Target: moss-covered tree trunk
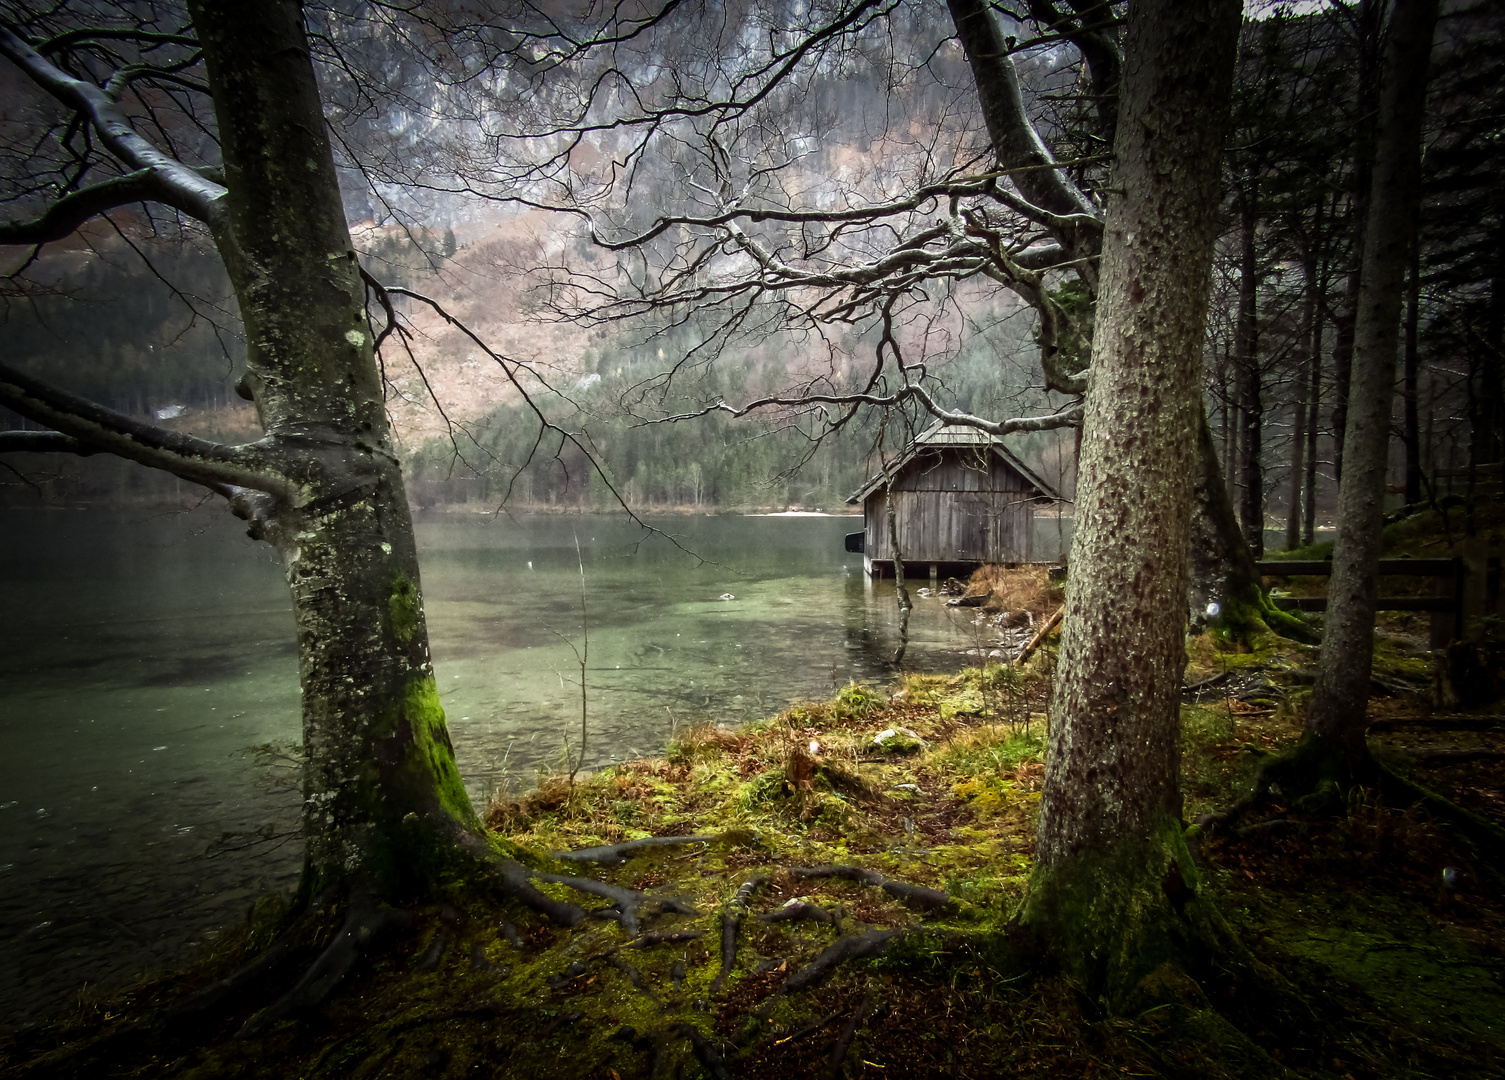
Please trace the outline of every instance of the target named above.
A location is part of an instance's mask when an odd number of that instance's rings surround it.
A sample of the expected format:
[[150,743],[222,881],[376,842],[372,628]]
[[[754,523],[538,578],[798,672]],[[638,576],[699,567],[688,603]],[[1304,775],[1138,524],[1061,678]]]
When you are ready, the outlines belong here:
[[1325,777],[1342,783],[1368,771],[1369,756],[1365,739],[1383,522],[1383,507],[1403,291],[1409,249],[1416,227],[1420,173],[1420,136],[1430,53],[1438,0],[1396,0],[1387,31],[1377,140],[1363,249],[1339,501],[1340,528],[1336,540],[1320,668],[1309,711],[1303,753]]
[[1246,641],[1251,635],[1271,630],[1283,636],[1306,642],[1316,642],[1316,632],[1299,618],[1275,607],[1265,592],[1254,555],[1246,542],[1225,483],[1216,444],[1204,411],[1199,418],[1194,483],[1188,600],[1192,630],[1210,629],[1229,645]]
[[1109,206],[1090,387],[1087,396],[1072,568],[1055,691],[1035,870],[1020,918],[1075,974],[1115,1003],[1129,1000],[1144,974],[1181,956],[1197,922],[1196,879],[1181,833],[1179,693],[1185,660],[1187,557],[1198,434],[1203,415],[1200,375],[1212,251],[1218,220],[1220,154],[1240,18],[1238,0],[1174,3],[1169,0],[1137,0],[1130,10],[1112,186],[1118,193]]
[[224,161],[227,213],[215,235],[237,293],[249,347],[243,390],[253,399],[266,433],[260,444],[270,469],[289,481],[277,494],[242,495],[255,534],[275,544],[283,559],[297,623],[306,761],[303,824],[307,847],[305,889],[352,878],[384,891],[416,866],[436,840],[480,829],[458,776],[430,664],[414,537],[398,461],[392,446],[364,308],[364,287],[350,239],[299,6],[290,0],[193,0],[190,7],[207,66]]

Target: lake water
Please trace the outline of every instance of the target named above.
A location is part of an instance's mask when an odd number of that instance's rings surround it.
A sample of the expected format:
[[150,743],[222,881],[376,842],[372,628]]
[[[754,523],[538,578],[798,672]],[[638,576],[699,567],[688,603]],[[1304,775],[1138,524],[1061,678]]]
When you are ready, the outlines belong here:
[[[293,622],[278,560],[222,510],[207,507],[189,513],[7,510],[0,536],[5,619],[0,620],[0,915],[0,1016],[15,1024],[90,984],[117,985],[140,971],[179,960],[217,928],[241,918],[257,894],[294,885],[299,861],[295,775],[278,754],[300,737]],[[432,651],[461,771],[478,802],[499,785],[525,783],[579,742],[579,666],[571,647],[583,648],[579,539],[588,629],[588,767],[661,751],[673,726],[703,719],[733,723],[768,715],[797,700],[828,697],[849,679],[885,681],[897,635],[892,583],[870,583],[841,540],[859,519],[814,517],[671,518],[652,521],[680,546],[617,517],[446,515],[417,523]],[[969,616],[928,600],[915,610],[907,667],[955,669],[978,642]],[[1054,550],[1055,522],[1041,522],[1039,550]]]

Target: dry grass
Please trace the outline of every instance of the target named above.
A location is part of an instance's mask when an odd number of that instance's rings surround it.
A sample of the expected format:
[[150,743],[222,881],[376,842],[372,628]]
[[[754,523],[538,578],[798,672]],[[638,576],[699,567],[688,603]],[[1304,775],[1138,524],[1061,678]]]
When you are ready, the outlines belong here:
[[966,596],[989,595],[984,607],[988,612],[1032,613],[1037,623],[1051,615],[1062,601],[1062,589],[1048,579],[1048,566],[1029,565],[1011,568],[995,564],[987,564],[975,571],[968,582]]

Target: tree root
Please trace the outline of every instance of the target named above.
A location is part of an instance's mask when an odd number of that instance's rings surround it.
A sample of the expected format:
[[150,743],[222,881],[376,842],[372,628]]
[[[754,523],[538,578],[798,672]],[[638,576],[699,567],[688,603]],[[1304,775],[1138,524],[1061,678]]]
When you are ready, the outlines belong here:
[[879,887],[908,906],[926,910],[942,909],[951,903],[951,898],[943,891],[890,878],[878,872],[854,866],[823,865],[809,868],[795,868],[791,872],[797,879],[831,877],[855,881]]
[[490,871],[492,879],[504,897],[515,900],[559,925],[574,928],[585,918],[585,911],[577,905],[551,898],[539,891],[530,881],[533,871],[515,860],[501,856],[487,848],[482,848],[481,859],[483,867]]
[[686,1023],[678,1026],[676,1030],[691,1042],[692,1051],[697,1059],[714,1080],[731,1080],[731,1075],[721,1054],[699,1028],[694,1025]]
[[1241,820],[1265,801],[1277,786],[1285,798],[1317,810],[1323,802],[1334,804],[1354,788],[1374,788],[1392,807],[1421,805],[1469,842],[1497,877],[1505,874],[1505,829],[1462,807],[1435,792],[1396,773],[1365,751],[1359,759],[1350,761],[1308,737],[1288,752],[1267,758],[1261,765],[1251,792],[1223,812],[1200,819],[1198,824],[1204,831],[1231,831]]
[[1370,732],[1402,728],[1415,728],[1433,731],[1492,731],[1505,729],[1505,718],[1499,715],[1443,714],[1433,714],[1424,718],[1410,717],[1376,717],[1369,722],[1368,728]]
[[540,872],[534,872],[533,877],[547,882],[561,884],[580,892],[600,896],[614,901],[613,908],[596,910],[593,915],[618,919],[629,934],[636,935],[639,931],[639,913],[641,908],[650,903],[657,904],[661,911],[692,915],[696,914],[694,908],[679,898],[650,896],[638,891],[588,878]]
[[1464,763],[1476,761],[1494,761],[1505,760],[1505,750],[1499,750],[1483,748],[1407,748],[1403,752],[1423,765]]
[[864,996],[843,1029],[832,1049],[828,1062],[827,1075],[831,1080],[837,1080],[841,1077],[846,1056],[857,1031],[871,1009],[873,1002],[873,994],[869,991]]
[[450,935],[446,929],[442,928],[436,933],[431,944],[415,966],[415,971],[426,972],[436,970],[441,962],[450,942]]
[[797,921],[809,920],[833,924],[837,921],[833,913],[813,904],[796,900],[790,900],[775,910],[759,915],[758,920],[766,922]]
[[275,941],[266,950],[233,973],[174,1005],[168,1013],[169,1023],[182,1023],[192,1021],[207,1013],[233,1007],[242,996],[279,968],[291,957],[292,948],[285,935]]
[[661,1000],[648,984],[641,973],[637,968],[612,955],[608,960],[611,965],[627,977],[632,986],[656,1005],[662,1005]]
[[709,835],[681,837],[650,837],[627,841],[614,845],[588,848],[571,851],[557,851],[552,853],[552,857],[558,860],[568,862],[592,863],[613,867],[620,865],[632,854],[645,849],[698,843],[707,844],[715,842],[719,837]]
[[880,954],[892,940],[901,936],[903,931],[879,928],[840,938],[808,964],[788,977],[780,990],[781,995],[793,993],[806,989],[827,977],[837,966],[848,961]]
[[749,905],[754,894],[769,881],[767,874],[755,876],[742,884],[721,914],[722,934],[721,966],[710,988],[711,995],[719,992],[735,961],[737,938],[741,923],[748,912]]
[[318,957],[295,986],[272,1005],[252,1016],[240,1030],[238,1037],[249,1037],[263,1033],[282,1020],[293,1018],[320,1006],[344,979],[373,944],[388,934],[411,924],[413,918],[407,912],[377,904],[364,890],[356,890],[351,894],[349,910],[344,924],[334,940]]

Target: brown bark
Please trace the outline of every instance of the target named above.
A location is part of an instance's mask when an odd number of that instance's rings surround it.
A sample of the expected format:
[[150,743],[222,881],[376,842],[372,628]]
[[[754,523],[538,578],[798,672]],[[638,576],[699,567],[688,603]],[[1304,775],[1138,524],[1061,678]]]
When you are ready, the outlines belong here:
[[1422,475],[1418,392],[1419,372],[1420,243],[1412,243],[1407,282],[1403,370],[1403,435],[1405,458],[1405,499],[1408,506],[1419,505],[1422,500]]
[[1262,558],[1264,551],[1264,519],[1263,436],[1264,414],[1258,328],[1258,255],[1257,251],[1258,189],[1256,181],[1249,179],[1240,198],[1240,279],[1236,317],[1235,348],[1239,400],[1243,422],[1238,466],[1240,481],[1239,517],[1245,540],[1254,558]]
[[1407,257],[1416,226],[1419,197],[1420,134],[1431,45],[1438,0],[1396,0],[1388,32],[1377,150],[1373,172],[1355,336],[1355,349],[1339,506],[1340,516],[1319,674],[1308,715],[1306,737],[1326,755],[1355,767],[1369,759],[1364,734],[1372,663],[1374,622],[1395,367]]
[[1236,0],[1191,5],[1143,0],[1130,9],[1113,187],[1121,192],[1109,206],[1091,384],[1087,397],[1072,568],[1051,717],[1046,783],[1039,819],[1037,867],[1022,916],[1076,972],[1115,1001],[1125,1001],[1177,913],[1191,869],[1179,831],[1179,690],[1184,662],[1186,570],[1198,430],[1202,422],[1200,370],[1212,250],[1217,226],[1219,160],[1240,12]]
[[1381,0],[1359,0],[1358,35],[1359,87],[1358,100],[1354,102],[1353,167],[1349,206],[1353,216],[1353,264],[1349,271],[1344,306],[1333,348],[1333,477],[1341,484],[1343,479],[1344,433],[1348,428],[1348,405],[1349,383],[1352,379],[1355,321],[1358,317],[1359,291],[1363,283],[1364,241],[1369,219],[1369,197],[1374,160],[1375,116],[1379,111],[1379,48],[1381,16],[1385,5]]

